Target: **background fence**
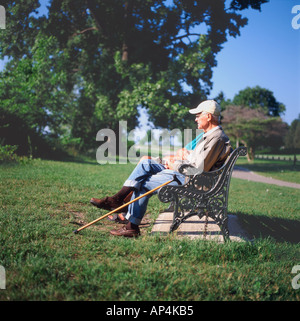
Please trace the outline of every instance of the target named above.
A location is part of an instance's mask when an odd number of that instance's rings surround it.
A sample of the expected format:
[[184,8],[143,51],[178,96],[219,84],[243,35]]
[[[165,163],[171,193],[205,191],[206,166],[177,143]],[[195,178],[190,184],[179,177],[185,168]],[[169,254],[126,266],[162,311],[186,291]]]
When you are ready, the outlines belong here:
[[297,159],[296,155],[284,156],[265,155],[255,155],[255,158],[258,159],[272,160],[289,161],[293,161],[295,164],[298,160],[299,162],[299,156]]

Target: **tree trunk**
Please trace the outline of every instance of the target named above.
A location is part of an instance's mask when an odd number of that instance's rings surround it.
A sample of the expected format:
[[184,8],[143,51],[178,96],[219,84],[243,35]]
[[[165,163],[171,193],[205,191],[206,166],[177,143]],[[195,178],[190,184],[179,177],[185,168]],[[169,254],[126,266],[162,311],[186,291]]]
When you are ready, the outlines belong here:
[[129,5],[129,1],[126,1],[124,5],[124,37],[122,49],[122,61],[128,61],[129,50],[128,45],[128,35],[129,27],[128,29],[129,23],[129,12],[130,10]]
[[249,149],[248,155],[249,157],[248,156],[248,161],[253,161],[254,160],[255,152],[254,148],[252,147],[247,148]]
[[251,146],[247,146],[246,142],[242,140],[241,141],[247,149],[247,158],[248,162],[250,162],[254,160],[255,152],[255,148]]
[[124,41],[122,48],[122,61],[128,61],[128,47],[126,43]]

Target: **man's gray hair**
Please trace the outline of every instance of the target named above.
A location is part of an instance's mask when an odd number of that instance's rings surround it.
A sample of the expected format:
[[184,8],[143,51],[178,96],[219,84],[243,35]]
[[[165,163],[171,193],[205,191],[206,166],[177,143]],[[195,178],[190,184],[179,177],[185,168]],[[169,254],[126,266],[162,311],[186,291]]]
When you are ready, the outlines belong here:
[[218,123],[219,124],[220,124],[220,120],[221,116],[219,115],[215,115],[211,114],[213,121],[214,122]]

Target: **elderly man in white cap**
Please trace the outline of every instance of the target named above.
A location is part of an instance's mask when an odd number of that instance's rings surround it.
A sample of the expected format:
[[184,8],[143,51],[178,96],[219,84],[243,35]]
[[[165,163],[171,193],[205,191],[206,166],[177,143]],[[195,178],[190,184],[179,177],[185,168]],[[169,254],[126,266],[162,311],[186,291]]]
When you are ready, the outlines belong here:
[[[193,109],[189,110],[190,113],[196,115],[196,121],[198,128],[204,131],[203,137],[192,151],[185,151],[185,157],[171,162],[166,165],[161,164],[151,159],[144,159],[138,164],[125,182],[121,190],[111,197],[106,197],[102,199],[91,198],[90,202],[99,208],[111,210],[123,205],[124,199],[132,192],[132,199],[136,198],[172,179],[175,173],[178,180],[183,184],[185,180],[185,176],[178,172],[178,167],[183,163],[189,164],[199,169],[199,172],[215,170],[222,166],[232,149],[231,148],[229,139],[225,134],[219,125],[220,113],[220,107],[218,103],[213,100],[206,100]],[[139,226],[145,213],[150,196],[144,197],[129,205],[127,215],[128,223],[121,228],[110,232],[114,236],[137,237],[140,233]],[[175,181],[170,184],[176,185],[179,184]]]
[[[203,140],[199,142],[194,150],[187,157],[185,163],[189,163],[197,168],[203,169],[205,171],[211,171],[220,168],[225,161],[228,155],[232,150],[229,139],[225,134],[219,124],[221,112],[219,104],[213,100],[206,100],[198,105],[196,108],[189,110],[190,113],[196,115],[195,120],[197,123],[198,129],[202,129],[204,131]],[[175,162],[174,170],[178,169]]]

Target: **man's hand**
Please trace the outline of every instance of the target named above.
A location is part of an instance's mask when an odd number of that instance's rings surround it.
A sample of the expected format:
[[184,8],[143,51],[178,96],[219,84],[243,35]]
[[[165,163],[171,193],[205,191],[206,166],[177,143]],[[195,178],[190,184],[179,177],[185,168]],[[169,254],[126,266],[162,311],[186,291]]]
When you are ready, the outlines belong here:
[[166,169],[172,169],[174,164],[174,162],[176,159],[175,160],[175,155],[169,155],[164,157],[163,158],[163,165],[164,165]]
[[176,160],[186,160],[190,152],[184,148],[180,149],[176,152],[176,155],[170,155],[163,157],[163,165],[164,165],[166,169],[170,169],[173,170],[174,168],[174,164]]
[[183,148],[181,149],[179,149],[176,154],[176,160],[186,160],[188,156],[190,153],[187,149]]

